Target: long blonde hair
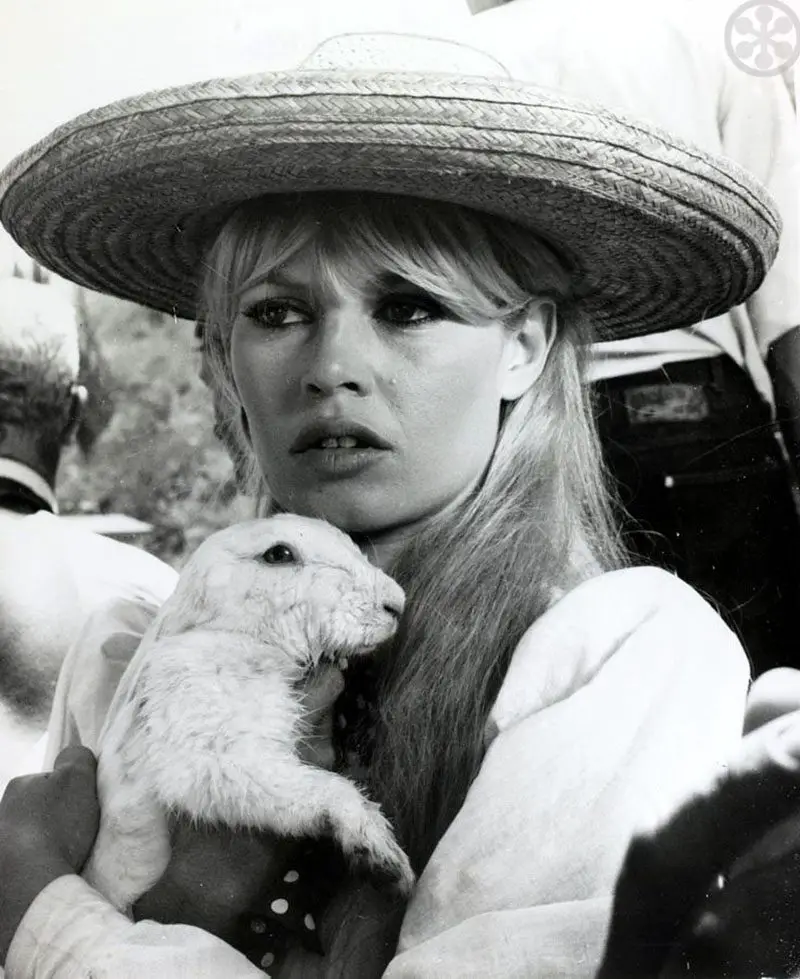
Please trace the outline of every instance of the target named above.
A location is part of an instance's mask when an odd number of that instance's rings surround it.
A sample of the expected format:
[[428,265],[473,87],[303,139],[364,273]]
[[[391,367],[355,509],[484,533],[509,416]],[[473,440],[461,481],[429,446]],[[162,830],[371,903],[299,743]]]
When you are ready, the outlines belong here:
[[513,328],[534,297],[550,297],[557,306],[557,335],[541,377],[524,396],[504,410],[494,454],[478,489],[458,508],[440,516],[408,546],[390,570],[407,591],[407,606],[382,679],[375,746],[370,770],[372,791],[386,810],[418,871],[458,811],[483,758],[487,719],[514,650],[526,629],[563,593],[590,576],[625,563],[606,490],[591,408],[582,378],[582,357],[591,331],[571,293],[573,276],[550,245],[515,224],[454,205],[408,198],[344,194],[279,196],[245,204],[230,218],[208,254],[202,292],[205,342],[232,441],[247,460],[252,491],[261,478],[241,428],[241,409],[230,369],[230,335],[237,297],[255,270],[278,266],[308,247],[324,275],[331,255],[344,256],[350,269],[377,265],[412,281],[469,322],[503,321]]

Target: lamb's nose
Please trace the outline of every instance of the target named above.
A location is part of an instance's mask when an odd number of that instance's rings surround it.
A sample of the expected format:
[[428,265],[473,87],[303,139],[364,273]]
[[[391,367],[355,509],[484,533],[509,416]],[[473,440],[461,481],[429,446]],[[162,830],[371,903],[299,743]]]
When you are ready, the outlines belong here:
[[382,590],[383,594],[381,598],[383,609],[391,615],[397,620],[401,618],[405,603],[405,596],[402,588],[393,580],[389,579],[384,585]]
[[383,609],[397,620],[399,620],[403,610],[402,605],[398,605],[394,603],[390,603],[384,602]]

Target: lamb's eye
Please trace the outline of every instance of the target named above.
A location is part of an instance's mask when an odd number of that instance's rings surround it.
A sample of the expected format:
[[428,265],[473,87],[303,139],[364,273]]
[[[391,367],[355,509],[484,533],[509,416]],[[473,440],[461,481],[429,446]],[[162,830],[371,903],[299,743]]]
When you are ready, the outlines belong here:
[[266,550],[262,556],[265,563],[270,565],[283,564],[291,564],[298,563],[298,558],[294,551],[287,545],[282,543],[278,543]]

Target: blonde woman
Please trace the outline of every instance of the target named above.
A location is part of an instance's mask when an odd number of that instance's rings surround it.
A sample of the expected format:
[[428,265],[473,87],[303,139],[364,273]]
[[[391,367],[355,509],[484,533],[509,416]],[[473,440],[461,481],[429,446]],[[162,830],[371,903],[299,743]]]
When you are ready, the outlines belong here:
[[[97,816],[91,754],[72,748],[58,758],[55,773],[12,784],[0,810],[1,924],[8,979],[25,976],[314,976],[592,976],[602,960],[614,886],[632,837],[664,821],[737,759],[742,772],[763,765],[767,744],[740,757],[748,664],[735,638],[692,589],[657,568],[628,568],[612,519],[581,374],[584,344],[590,335],[625,336],[691,321],[703,310],[728,308],[757,287],[776,249],[779,223],[768,199],[745,173],[644,127],[512,81],[494,59],[451,42],[391,35],[331,38],[299,70],[216,82],[133,99],[77,120],[12,164],[3,176],[0,217],[25,248],[85,284],[200,320],[219,421],[242,454],[238,470],[269,497],[271,508],[323,517],[344,530],[404,586],[409,601],[398,636],[367,675],[326,670],[307,690],[318,712],[316,760],[358,774],[385,809],[421,878],[406,908],[346,875],[323,841],[264,840],[233,831],[177,827],[173,864],[130,922],[76,876],[91,846]],[[103,633],[92,625],[61,675],[61,712],[51,754],[71,741],[96,750],[96,733],[109,701]],[[656,935],[665,959],[720,863],[787,810],[774,799],[738,836],[699,850],[680,913]],[[793,730],[781,728],[782,761],[769,769],[793,786]]]

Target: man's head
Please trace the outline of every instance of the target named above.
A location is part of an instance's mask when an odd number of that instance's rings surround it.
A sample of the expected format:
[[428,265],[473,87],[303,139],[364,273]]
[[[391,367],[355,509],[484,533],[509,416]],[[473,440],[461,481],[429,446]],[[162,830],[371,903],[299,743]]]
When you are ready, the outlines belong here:
[[79,326],[75,307],[52,286],[14,277],[0,280],[0,451],[30,465],[47,470],[43,475],[53,475],[61,449],[75,430],[86,391],[79,383],[80,357]]

